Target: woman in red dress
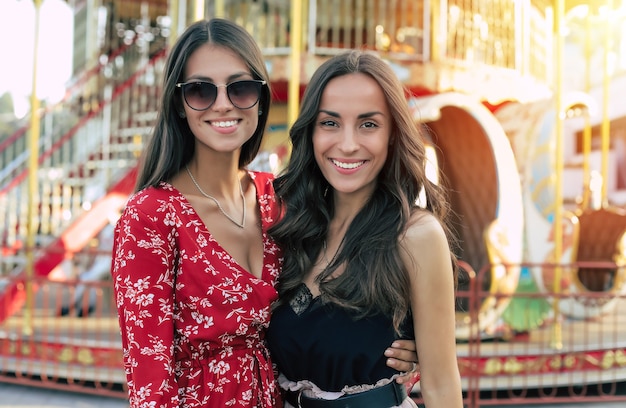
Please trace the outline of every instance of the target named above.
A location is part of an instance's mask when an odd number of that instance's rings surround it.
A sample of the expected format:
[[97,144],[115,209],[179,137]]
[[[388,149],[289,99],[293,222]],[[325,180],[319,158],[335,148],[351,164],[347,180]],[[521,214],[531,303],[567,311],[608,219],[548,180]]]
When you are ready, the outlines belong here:
[[[266,232],[277,216],[271,174],[245,170],[258,152],[268,116],[270,104],[269,78],[262,54],[252,37],[242,28],[226,20],[214,19],[193,24],[181,36],[171,50],[166,66],[161,107],[153,135],[142,157],[135,194],[129,200],[115,230],[112,269],[131,407],[280,407],[281,401],[264,337],[270,318],[270,306],[278,297],[274,287],[281,265],[280,250]],[[389,350],[393,358],[389,364],[400,370],[410,367],[414,358],[413,351]]]

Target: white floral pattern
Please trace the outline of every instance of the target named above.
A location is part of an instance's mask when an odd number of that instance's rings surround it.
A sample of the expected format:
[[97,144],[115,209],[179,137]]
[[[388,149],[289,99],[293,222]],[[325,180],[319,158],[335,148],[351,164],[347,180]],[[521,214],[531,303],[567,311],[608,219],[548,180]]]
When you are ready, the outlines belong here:
[[124,364],[129,392],[129,400],[131,408],[202,407],[279,407],[280,403],[274,372],[264,338],[269,321],[271,303],[278,297],[274,287],[281,265],[280,250],[265,232],[277,216],[271,173],[248,172],[255,183],[262,222],[264,251],[264,266],[261,280],[256,278],[241,267],[213,238],[186,198],[170,184],[163,183],[157,188],[148,188],[132,196],[116,226],[113,252],[112,273],[123,346]]

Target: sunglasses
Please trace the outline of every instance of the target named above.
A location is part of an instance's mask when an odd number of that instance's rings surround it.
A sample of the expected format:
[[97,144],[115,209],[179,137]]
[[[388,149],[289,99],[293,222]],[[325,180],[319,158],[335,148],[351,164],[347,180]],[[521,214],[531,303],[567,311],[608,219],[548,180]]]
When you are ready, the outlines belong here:
[[224,85],[216,85],[210,82],[204,81],[194,81],[181,83],[177,83],[176,87],[181,88],[184,100],[191,109],[199,111],[207,110],[213,105],[217,98],[219,87],[225,87],[228,98],[235,107],[241,109],[248,109],[257,104],[260,98],[262,86],[267,82],[263,80],[241,80]]

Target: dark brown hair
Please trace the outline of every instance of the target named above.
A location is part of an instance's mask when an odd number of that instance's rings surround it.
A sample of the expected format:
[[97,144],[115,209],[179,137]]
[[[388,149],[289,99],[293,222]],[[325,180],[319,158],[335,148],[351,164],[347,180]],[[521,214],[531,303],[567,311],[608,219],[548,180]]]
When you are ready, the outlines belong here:
[[263,87],[258,107],[261,111],[256,129],[252,137],[242,146],[238,167],[243,168],[255,158],[259,150],[269,114],[270,99],[269,77],[263,56],[256,42],[246,30],[233,22],[223,19],[212,19],[205,21],[199,21],[188,27],[175,43],[167,59],[163,82],[163,92],[157,122],[151,138],[143,153],[142,161],[136,185],[137,191],[149,186],[156,186],[162,181],[169,181],[191,158],[195,150],[195,138],[189,127],[186,119],[179,116],[183,104],[180,90],[175,83],[182,82],[187,60],[196,49],[207,43],[225,47],[239,55],[248,67],[254,79],[264,80],[268,83]]
[[[371,197],[349,226],[342,246],[335,260],[318,278],[322,299],[355,311],[358,317],[381,312],[392,317],[397,331],[410,311],[410,285],[409,278],[399,254],[398,243],[400,236],[405,232],[409,219],[414,211],[429,211],[443,222],[449,207],[442,189],[428,180],[425,173],[425,146],[420,131],[409,110],[404,87],[388,64],[377,56],[359,51],[352,51],[334,57],[322,64],[313,75],[303,97],[299,116],[290,131],[290,137],[293,147],[291,158],[287,166],[274,183],[284,216],[269,232],[284,249],[284,266],[277,285],[281,301],[285,301],[291,297],[320,254],[333,214],[332,189],[321,173],[314,157],[312,137],[322,95],[329,81],[337,77],[354,73],[362,73],[370,76],[380,85],[392,116],[392,127],[388,157],[378,177],[377,187]],[[416,204],[421,191],[426,195],[426,205],[422,210]],[[341,264],[345,264],[345,270],[337,278],[332,278],[333,271]],[[456,280],[456,260],[451,252],[451,257]],[[429,248],[414,248],[416,254]]]

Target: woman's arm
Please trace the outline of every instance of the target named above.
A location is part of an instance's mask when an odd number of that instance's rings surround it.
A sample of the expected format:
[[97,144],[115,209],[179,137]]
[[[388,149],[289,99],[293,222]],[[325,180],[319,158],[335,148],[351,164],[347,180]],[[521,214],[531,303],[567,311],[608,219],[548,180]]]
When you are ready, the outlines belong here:
[[409,273],[411,285],[411,307],[413,315],[417,353],[420,357],[420,390],[426,406],[430,408],[463,408],[461,383],[457,359],[455,331],[455,292],[452,266],[449,245],[443,229],[438,220],[429,213],[422,213],[413,214],[412,223],[400,244],[402,259]]
[[167,234],[162,234],[156,224],[150,221],[148,216],[139,212],[134,206],[126,209],[115,229],[112,266],[112,273],[116,303],[121,331],[125,370],[129,392],[130,408],[143,406],[178,407],[178,388],[174,372],[173,340],[174,330],[173,318],[174,296],[174,268],[173,249],[167,239]]

